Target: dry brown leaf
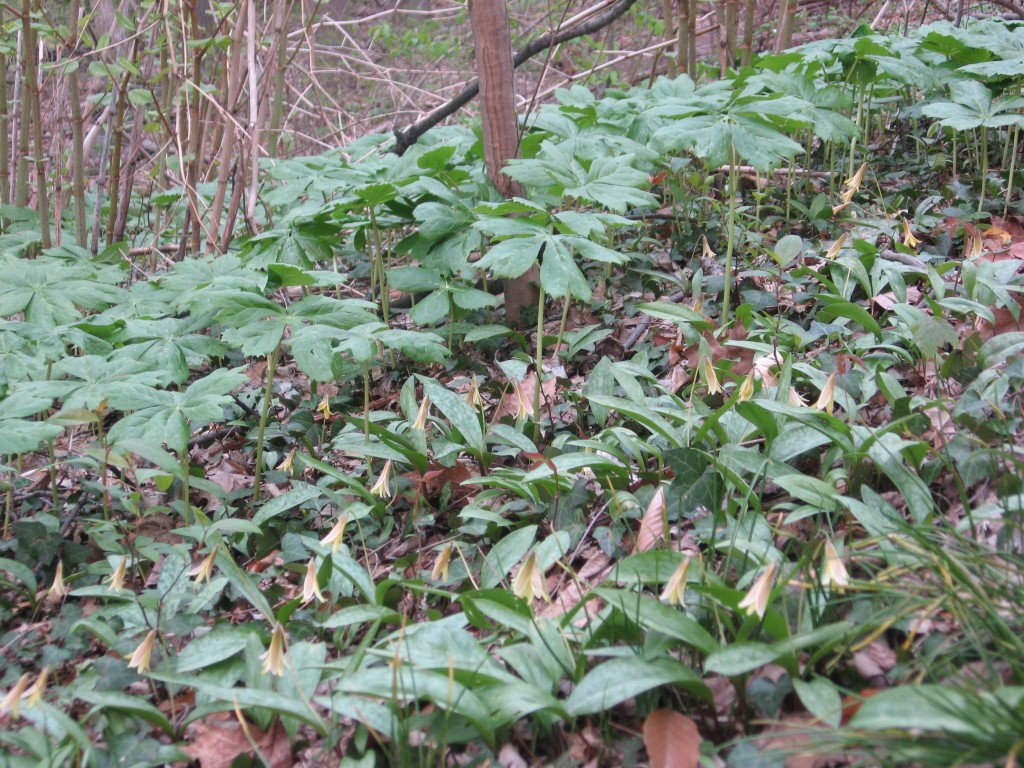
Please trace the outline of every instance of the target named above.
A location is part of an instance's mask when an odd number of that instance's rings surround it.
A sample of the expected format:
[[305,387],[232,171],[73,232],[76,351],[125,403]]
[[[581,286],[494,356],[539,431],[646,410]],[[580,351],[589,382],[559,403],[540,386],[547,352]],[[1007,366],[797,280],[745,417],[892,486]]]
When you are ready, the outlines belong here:
[[685,715],[668,709],[660,709],[651,713],[646,719],[643,726],[643,737],[651,768],[693,768],[699,764],[701,739],[696,724]]
[[228,768],[239,755],[254,753],[249,737],[253,740],[270,768],[290,768],[293,764],[290,740],[280,723],[276,722],[266,734],[253,724],[247,723],[248,737],[234,714],[223,713],[220,717],[212,716],[189,727],[192,742],[183,750],[200,763],[200,768]]
[[660,485],[651,500],[641,522],[637,535],[634,553],[647,551],[653,549],[659,540],[664,539],[666,524],[666,506],[664,486]]
[[497,757],[497,761],[501,768],[530,768],[527,762],[522,756],[515,746],[511,743],[506,743],[500,750]]
[[836,768],[853,764],[855,757],[842,753],[828,752],[814,742],[813,737],[816,731],[824,730],[821,724],[808,715],[788,715],[771,725],[756,743],[765,752],[774,752],[784,757],[785,768]]

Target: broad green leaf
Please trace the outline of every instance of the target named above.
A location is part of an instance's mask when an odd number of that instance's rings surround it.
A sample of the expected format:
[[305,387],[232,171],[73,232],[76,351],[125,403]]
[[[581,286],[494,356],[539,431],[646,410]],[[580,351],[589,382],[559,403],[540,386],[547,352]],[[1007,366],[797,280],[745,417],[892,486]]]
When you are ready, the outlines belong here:
[[122,712],[139,717],[172,737],[175,732],[175,728],[163,713],[155,706],[146,699],[140,696],[127,694],[116,691],[90,690],[75,689],[74,696],[94,706],[94,713],[104,710],[110,710]]
[[485,556],[480,579],[480,584],[483,589],[490,589],[501,583],[508,575],[514,566],[521,561],[534,542],[537,531],[537,525],[530,525],[519,529],[505,536],[493,546]]
[[252,518],[252,523],[258,526],[275,517],[296,507],[323,496],[323,491],[318,487],[302,483],[293,483],[293,487],[289,490],[263,504]]
[[[617,609],[628,619],[638,624],[648,631],[656,631],[681,641],[706,654],[712,653],[719,647],[719,643],[695,620],[678,608],[664,604],[653,598],[633,591],[598,587],[592,592],[607,601],[609,605]],[[666,580],[672,575],[668,574]]]
[[757,642],[735,642],[709,655],[705,663],[705,673],[712,674],[719,674],[731,677],[747,673],[773,662],[782,656],[790,653],[792,649],[779,645],[769,645]]
[[698,674],[689,667],[674,659],[664,657],[648,660],[638,657],[617,658],[601,663],[585,675],[566,701],[566,708],[574,717],[605,711],[630,698],[662,686],[677,685],[710,701],[710,693]]
[[430,701],[440,708],[465,717],[477,730],[488,744],[494,744],[494,726],[490,712],[477,695],[468,687],[449,677],[448,673],[438,673],[428,670],[413,668],[407,664],[394,668],[387,666],[365,668],[342,676],[337,682],[338,690],[350,693],[372,696],[392,701],[396,696],[401,703],[425,699]]
[[475,451],[478,456],[483,454],[485,450],[484,438],[479,416],[475,409],[468,405],[463,397],[455,394],[433,379],[417,375],[424,388],[424,392],[430,400],[467,442],[467,447]]
[[1024,686],[1007,686],[977,693],[935,684],[913,685],[907,684],[883,691],[863,702],[850,723],[850,727],[870,731],[898,729],[953,733],[983,739],[989,736],[989,723],[982,713],[989,712],[1018,710],[1024,701]]
[[805,681],[798,678],[792,680],[794,689],[807,711],[820,720],[833,728],[838,728],[841,722],[843,711],[842,699],[836,687],[827,679],[818,677],[810,681]]
[[244,649],[254,630],[243,627],[221,624],[206,633],[195,638],[182,648],[175,660],[175,671],[179,674],[203,669],[236,655]]

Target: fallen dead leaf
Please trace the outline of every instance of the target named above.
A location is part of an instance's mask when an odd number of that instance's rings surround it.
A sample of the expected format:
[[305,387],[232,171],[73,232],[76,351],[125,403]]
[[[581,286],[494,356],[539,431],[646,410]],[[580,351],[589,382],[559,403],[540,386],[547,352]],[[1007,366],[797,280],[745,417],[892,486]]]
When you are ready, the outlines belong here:
[[290,739],[278,721],[266,734],[253,724],[247,723],[249,738],[233,713],[220,713],[190,726],[191,743],[183,750],[200,763],[200,768],[229,768],[236,758],[245,754],[255,754],[249,739],[258,747],[269,768],[289,768],[293,765]]
[[653,549],[659,540],[664,539],[666,525],[665,520],[666,504],[664,487],[660,485],[650,502],[641,522],[637,535],[634,553],[647,551]]
[[696,724],[687,716],[669,709],[660,709],[651,713],[646,719],[643,726],[644,743],[648,754],[651,768],[693,768],[699,764],[701,739]]

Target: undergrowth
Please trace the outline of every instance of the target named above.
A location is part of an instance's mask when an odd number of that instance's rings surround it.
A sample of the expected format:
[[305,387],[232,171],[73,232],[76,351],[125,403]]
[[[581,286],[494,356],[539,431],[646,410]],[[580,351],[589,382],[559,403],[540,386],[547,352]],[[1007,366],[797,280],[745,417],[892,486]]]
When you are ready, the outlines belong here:
[[[483,764],[521,754],[534,764],[633,764],[668,739],[690,765],[775,765],[800,751],[865,765],[1016,763],[1024,714],[1021,620],[1022,403],[1020,147],[1023,28],[987,20],[961,28],[938,23],[904,37],[861,32],[763,58],[727,79],[697,84],[685,76],[598,97],[576,86],[524,120],[523,157],[507,167],[529,196],[501,201],[485,177],[477,135],[466,127],[437,128],[399,158],[378,135],[321,155],[265,162],[254,235],[220,255],[146,264],[115,243],[95,257],[68,242],[46,248],[31,210],[6,207],[0,245],[0,447],[4,510],[0,587],[3,660],[0,740],[9,765],[150,765],[251,753],[264,764],[422,765]],[[496,284],[539,264],[542,305],[527,329],[505,325]]]

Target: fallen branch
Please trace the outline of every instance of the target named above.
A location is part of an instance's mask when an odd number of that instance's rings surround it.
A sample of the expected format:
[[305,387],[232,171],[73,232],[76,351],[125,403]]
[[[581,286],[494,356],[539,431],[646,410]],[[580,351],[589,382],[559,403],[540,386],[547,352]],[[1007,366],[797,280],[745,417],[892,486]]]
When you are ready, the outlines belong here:
[[[549,48],[600,30],[623,15],[638,0],[617,0],[603,12],[591,16],[576,26],[561,27],[532,40],[521,50],[515,53],[513,60],[513,69],[517,68],[539,53]],[[421,135],[453,114],[478,95],[480,83],[474,78],[456,97],[409,126],[394,131],[396,142],[392,151],[400,155],[416,142]]]

